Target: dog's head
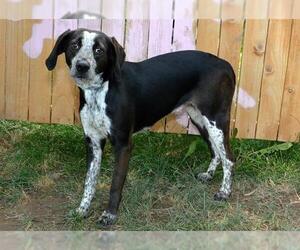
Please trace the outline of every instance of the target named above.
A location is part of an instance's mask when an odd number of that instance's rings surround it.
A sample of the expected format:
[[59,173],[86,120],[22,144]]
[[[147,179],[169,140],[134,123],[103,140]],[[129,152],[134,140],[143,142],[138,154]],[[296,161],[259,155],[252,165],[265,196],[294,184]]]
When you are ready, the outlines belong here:
[[78,29],[73,31],[69,30],[60,35],[51,53],[46,61],[47,70],[53,70],[56,65],[58,56],[63,53],[65,53],[66,62],[70,69],[70,74],[74,79],[76,83],[80,88],[85,89],[89,88],[100,87],[103,82],[118,74],[125,59],[125,54],[124,50],[114,37],[111,38],[101,32],[93,31],[85,29]]

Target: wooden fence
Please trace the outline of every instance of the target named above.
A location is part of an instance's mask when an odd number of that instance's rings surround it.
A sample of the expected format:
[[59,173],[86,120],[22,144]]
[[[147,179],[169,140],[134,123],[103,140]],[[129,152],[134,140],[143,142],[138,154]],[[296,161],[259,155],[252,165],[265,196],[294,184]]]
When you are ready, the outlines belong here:
[[[115,36],[120,43],[124,45],[127,55],[127,60],[138,61],[160,54],[172,51],[188,49],[198,49],[215,54],[229,61],[233,66],[238,77],[237,88],[232,109],[232,126],[240,138],[253,138],[286,141],[299,141],[300,124],[300,19],[291,19],[294,9],[299,10],[300,5],[298,0],[275,1],[247,0],[239,0],[237,4],[219,1],[201,0],[201,4],[195,5],[195,0],[172,0],[150,1],[148,8],[159,5],[160,9],[164,11],[162,19],[151,16],[147,19],[129,17],[143,15],[143,9],[127,0],[108,1],[101,0],[101,14],[113,11],[113,15],[121,18],[113,19],[79,20],[54,19],[9,21],[4,19],[0,21],[0,118],[23,120],[42,123],[58,123],[71,124],[79,122],[78,110],[78,91],[70,78],[63,57],[60,57],[55,72],[48,72],[44,64],[45,59],[51,51],[55,38],[66,29],[75,29],[79,27],[101,30],[111,36]],[[179,110],[155,124],[153,130],[157,131],[181,133],[196,133],[195,129],[189,121],[187,114]],[[54,16],[58,17],[63,15],[60,6],[54,4]],[[80,2],[72,1],[74,5],[72,11],[76,11]],[[195,8],[202,17],[195,18]],[[268,18],[272,12],[272,18]]]

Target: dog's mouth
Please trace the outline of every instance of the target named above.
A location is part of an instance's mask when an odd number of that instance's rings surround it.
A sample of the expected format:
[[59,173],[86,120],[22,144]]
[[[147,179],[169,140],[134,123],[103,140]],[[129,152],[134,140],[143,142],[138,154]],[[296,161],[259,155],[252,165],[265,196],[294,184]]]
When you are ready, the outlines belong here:
[[71,76],[76,80],[87,81],[91,80],[89,76],[86,74],[76,73]]
[[86,76],[82,75],[75,75],[75,78],[81,80],[88,80],[88,78]]

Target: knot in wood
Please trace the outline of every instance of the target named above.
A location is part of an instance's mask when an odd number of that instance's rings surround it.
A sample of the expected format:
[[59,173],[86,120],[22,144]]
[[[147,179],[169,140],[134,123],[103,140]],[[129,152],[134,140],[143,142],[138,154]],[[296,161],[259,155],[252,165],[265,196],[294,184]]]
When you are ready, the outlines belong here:
[[274,71],[272,66],[271,65],[267,65],[265,68],[265,72],[268,74],[272,74]]
[[265,51],[264,46],[264,45],[260,43],[256,45],[252,48],[254,49],[254,53],[259,56],[262,56],[263,55]]

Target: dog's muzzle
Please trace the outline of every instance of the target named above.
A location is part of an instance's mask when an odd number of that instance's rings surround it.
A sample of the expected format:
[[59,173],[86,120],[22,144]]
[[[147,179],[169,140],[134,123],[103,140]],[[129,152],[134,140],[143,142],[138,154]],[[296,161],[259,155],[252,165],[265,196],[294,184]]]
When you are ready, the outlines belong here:
[[82,60],[78,60],[76,64],[76,69],[78,74],[79,73],[81,75],[82,75],[88,72],[90,68],[90,65],[88,61],[84,59],[80,59]]

